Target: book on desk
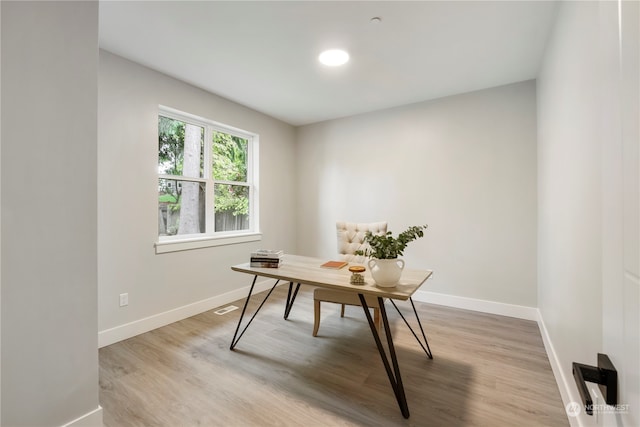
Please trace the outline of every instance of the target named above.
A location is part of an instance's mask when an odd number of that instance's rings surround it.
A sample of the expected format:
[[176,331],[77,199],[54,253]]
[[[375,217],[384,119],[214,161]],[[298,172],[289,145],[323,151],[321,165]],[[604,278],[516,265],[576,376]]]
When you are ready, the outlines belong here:
[[332,260],[326,262],[319,266],[323,268],[336,269],[340,269],[348,265],[348,262],[344,261],[338,261]]
[[284,253],[282,250],[272,250],[258,249],[260,250],[253,251],[250,256],[250,267],[267,268],[277,268],[282,265]]

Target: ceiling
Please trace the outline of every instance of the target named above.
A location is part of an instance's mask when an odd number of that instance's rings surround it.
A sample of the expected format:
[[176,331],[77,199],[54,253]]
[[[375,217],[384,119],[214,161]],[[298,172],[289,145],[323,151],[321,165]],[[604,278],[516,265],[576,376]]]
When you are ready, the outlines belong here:
[[[555,19],[556,1],[408,1],[257,1],[100,1],[100,47],[104,49],[294,125],[301,125],[388,108],[535,78],[540,67],[546,41]],[[347,49],[352,59],[344,66],[333,69],[319,64],[317,57],[322,50],[337,47]],[[380,23],[371,22],[372,17],[381,17]]]

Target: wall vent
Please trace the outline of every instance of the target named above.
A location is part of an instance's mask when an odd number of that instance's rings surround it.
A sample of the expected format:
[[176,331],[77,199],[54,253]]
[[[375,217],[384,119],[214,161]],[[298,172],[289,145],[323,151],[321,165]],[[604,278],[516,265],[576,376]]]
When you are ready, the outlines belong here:
[[222,308],[213,312],[218,315],[223,315],[235,310],[239,308],[238,307],[233,305],[229,305],[229,306]]

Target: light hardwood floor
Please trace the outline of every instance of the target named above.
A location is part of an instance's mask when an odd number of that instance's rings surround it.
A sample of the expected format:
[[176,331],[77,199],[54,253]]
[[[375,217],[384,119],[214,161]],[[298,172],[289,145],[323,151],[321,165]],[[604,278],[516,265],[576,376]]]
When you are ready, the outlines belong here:
[[[568,420],[535,322],[444,307],[416,302],[435,359],[429,361],[392,306],[387,307],[411,415],[408,420],[402,417],[361,308],[347,306],[345,318],[340,318],[338,305],[324,304],[318,337],[312,337],[313,321],[312,289],[303,286],[287,321],[283,317],[287,286],[279,286],[232,352],[229,346],[241,309],[219,316],[210,311],[100,349],[100,397],[106,427],[135,426],[441,426],[568,426]],[[411,321],[410,305],[400,302],[399,306]],[[255,309],[260,298],[254,296],[248,310]]]

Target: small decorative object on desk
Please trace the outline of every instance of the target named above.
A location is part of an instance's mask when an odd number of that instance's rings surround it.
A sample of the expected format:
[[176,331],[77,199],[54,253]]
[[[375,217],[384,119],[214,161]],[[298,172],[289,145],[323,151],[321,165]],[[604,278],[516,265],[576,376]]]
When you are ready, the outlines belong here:
[[365,267],[361,266],[350,266],[348,271],[352,272],[352,274],[350,279],[350,283],[354,285],[364,285],[365,283],[364,276],[360,273],[362,273],[366,270]]
[[260,249],[251,253],[250,262],[250,267],[269,268],[277,268],[282,265],[284,252],[281,250],[270,250]]

